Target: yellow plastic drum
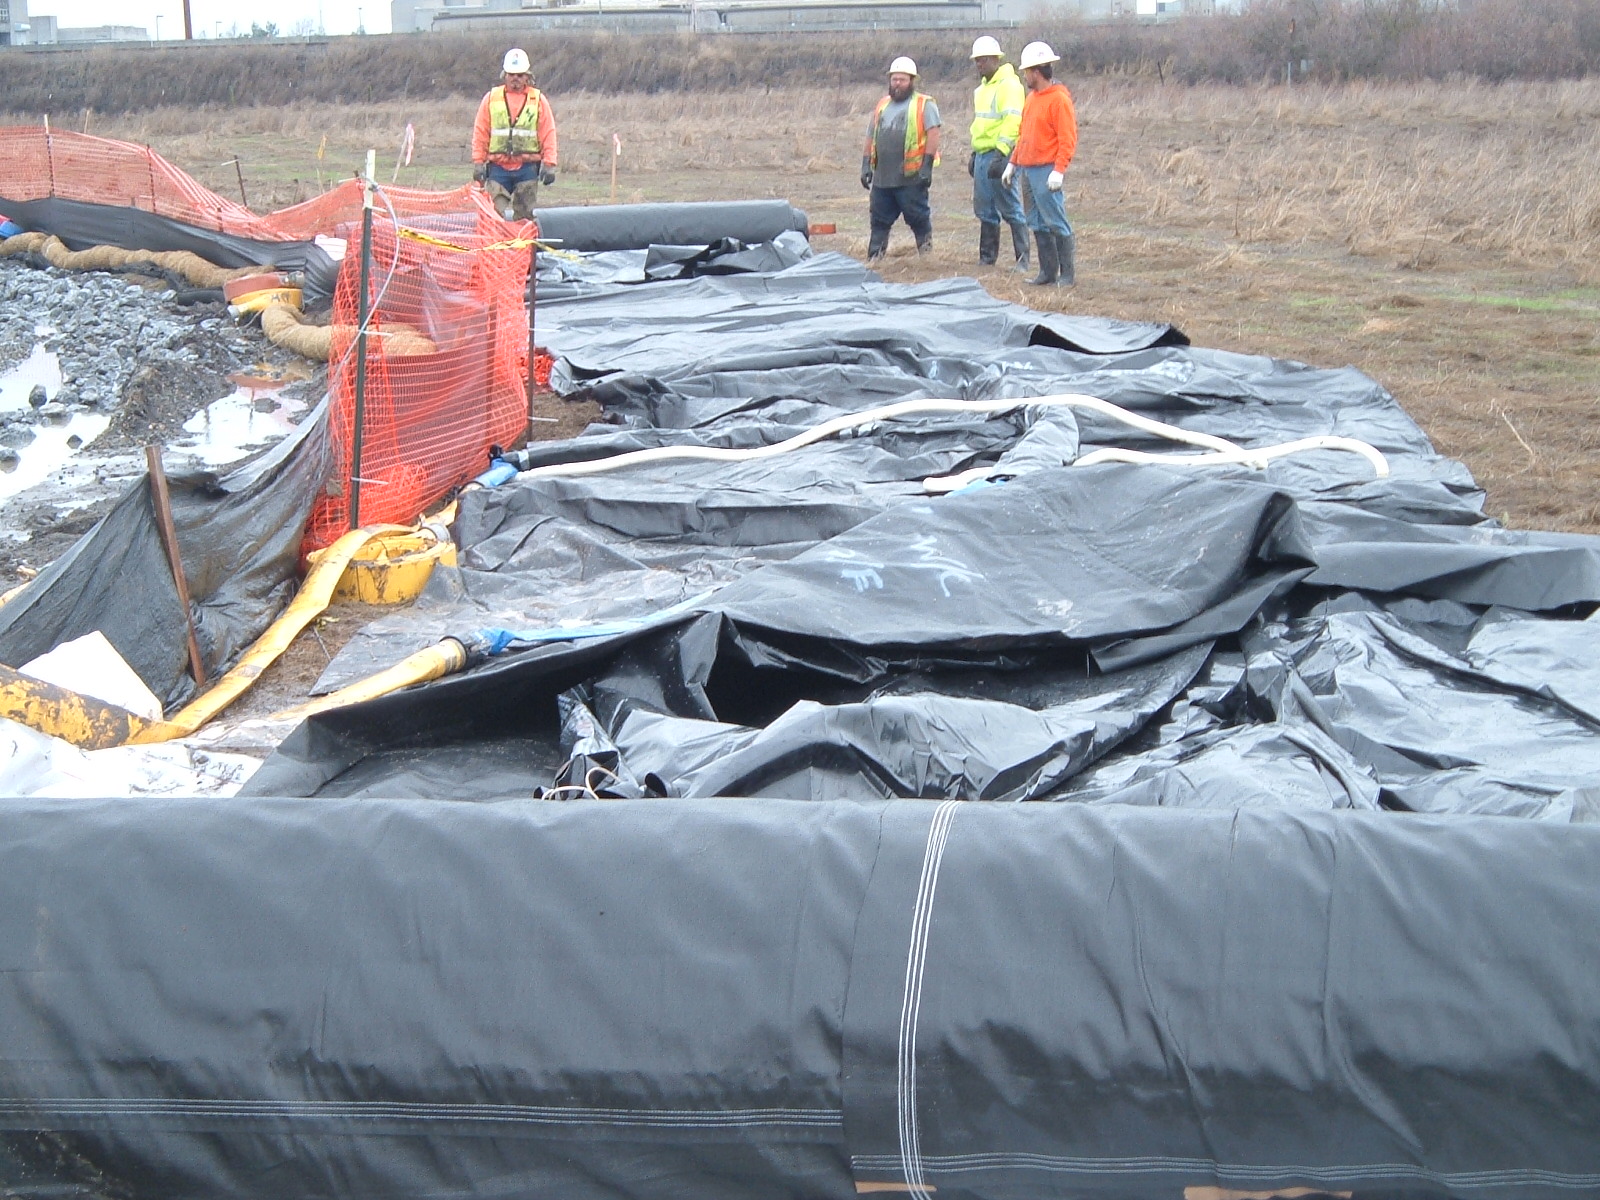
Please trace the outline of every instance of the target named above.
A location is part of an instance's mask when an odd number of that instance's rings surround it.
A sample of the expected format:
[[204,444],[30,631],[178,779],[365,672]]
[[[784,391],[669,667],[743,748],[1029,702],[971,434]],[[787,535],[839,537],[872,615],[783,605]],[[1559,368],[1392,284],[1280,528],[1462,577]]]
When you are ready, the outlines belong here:
[[359,551],[346,568],[335,590],[335,598],[377,605],[397,604],[416,598],[426,584],[436,564],[441,562],[453,566],[457,561],[457,548],[451,540],[438,538],[426,530],[387,534],[371,541]]

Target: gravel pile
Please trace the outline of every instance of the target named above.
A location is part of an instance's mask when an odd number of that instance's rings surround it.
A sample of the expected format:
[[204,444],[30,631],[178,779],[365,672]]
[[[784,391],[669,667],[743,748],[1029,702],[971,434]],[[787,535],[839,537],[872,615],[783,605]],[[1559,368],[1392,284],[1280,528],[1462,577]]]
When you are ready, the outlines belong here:
[[[183,422],[236,389],[229,374],[282,376],[291,363],[302,378],[310,365],[271,345],[256,325],[238,325],[220,301],[179,306],[165,283],[109,273],[63,271],[0,258],[0,373],[8,372],[41,348],[58,357],[62,383],[33,388],[28,403],[0,413],[0,472],[10,472],[48,426],[70,421],[76,413],[97,413],[109,418],[109,425],[64,468],[42,483],[0,502],[0,590],[20,568],[36,569],[56,556],[102,512],[106,502],[143,471],[142,446],[183,442]],[[281,393],[314,402],[321,389],[321,374]],[[182,468],[181,452],[169,466]]]
[[169,291],[149,288],[129,278],[113,274],[37,269],[8,260],[0,260],[0,370],[14,365],[39,345],[59,356],[64,381],[59,393],[49,398],[73,411],[91,410],[111,413],[122,403],[131,382],[142,372],[172,368],[210,374],[253,362],[272,351],[258,329],[236,326],[219,303],[185,308],[174,306]]

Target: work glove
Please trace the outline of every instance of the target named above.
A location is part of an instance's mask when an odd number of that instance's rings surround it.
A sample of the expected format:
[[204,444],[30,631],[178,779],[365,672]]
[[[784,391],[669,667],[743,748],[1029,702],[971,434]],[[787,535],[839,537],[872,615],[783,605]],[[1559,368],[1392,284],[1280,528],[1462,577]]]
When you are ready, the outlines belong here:
[[1001,177],[1002,184],[1007,187],[1011,187],[1015,172],[1015,165],[1008,161],[1002,170]]
[[969,154],[968,165],[968,171],[969,177],[975,178],[975,173],[976,153]]
[[1064,178],[1062,171],[1052,170],[1047,179],[1047,189],[1053,192],[1058,192],[1062,189]]
[[918,172],[917,179],[918,185],[927,191],[931,186],[934,166],[932,156],[927,156]]
[[[997,155],[987,168],[987,176],[991,179],[996,179],[1001,178],[1009,163]],[[1009,186],[1009,180],[1006,185]]]
[[860,181],[863,188],[871,190],[873,175],[870,158],[866,156],[863,156],[861,167]]
[[487,163],[479,162],[473,164],[472,176],[473,182],[482,183],[486,180],[487,168]]
[[542,166],[539,175],[540,183],[546,187],[554,185],[556,181],[556,172],[554,168],[549,166]]

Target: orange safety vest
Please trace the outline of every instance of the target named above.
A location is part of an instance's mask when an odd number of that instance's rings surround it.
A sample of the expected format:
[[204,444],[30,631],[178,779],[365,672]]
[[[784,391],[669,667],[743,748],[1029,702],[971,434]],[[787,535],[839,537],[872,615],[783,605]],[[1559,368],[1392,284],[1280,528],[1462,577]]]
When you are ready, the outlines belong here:
[[[916,175],[920,171],[926,152],[927,132],[925,113],[927,97],[919,92],[913,92],[911,108],[906,129],[904,167],[904,172],[908,177]],[[877,144],[876,137],[883,112],[892,101],[886,94],[879,102],[875,111],[869,139],[871,147],[870,154],[871,166],[875,169],[877,165]]]

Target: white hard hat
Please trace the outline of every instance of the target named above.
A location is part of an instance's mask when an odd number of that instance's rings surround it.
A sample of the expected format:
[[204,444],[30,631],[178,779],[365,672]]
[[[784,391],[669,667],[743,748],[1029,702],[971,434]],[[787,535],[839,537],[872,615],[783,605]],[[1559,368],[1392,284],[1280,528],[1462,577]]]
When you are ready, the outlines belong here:
[[1035,41],[1024,47],[1019,60],[1019,66],[1024,69],[1059,62],[1060,58],[1047,43],[1040,41]]
[[988,34],[979,37],[974,41],[970,57],[974,59],[987,56],[1003,57],[1002,51],[996,39]]
[[510,74],[523,74],[531,72],[529,59],[525,51],[519,48],[513,48],[506,53],[503,62],[503,73]]
[[889,74],[902,73],[915,77],[918,75],[917,65],[910,57],[901,56],[894,59],[889,66]]

